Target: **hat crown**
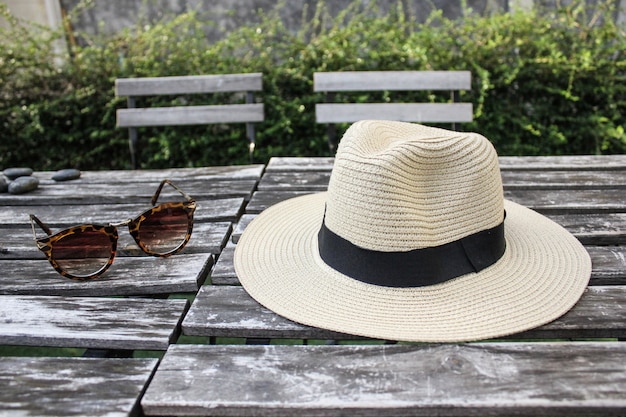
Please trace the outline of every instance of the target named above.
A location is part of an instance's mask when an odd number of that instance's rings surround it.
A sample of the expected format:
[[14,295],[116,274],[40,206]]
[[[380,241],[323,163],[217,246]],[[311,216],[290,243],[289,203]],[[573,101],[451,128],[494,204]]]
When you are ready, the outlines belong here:
[[384,121],[362,121],[354,124],[346,131],[339,145],[328,189],[325,223],[330,230],[359,247],[379,251],[406,251],[442,245],[496,226],[502,222],[504,209],[502,183],[496,151],[488,140],[479,134],[458,132],[402,122]]

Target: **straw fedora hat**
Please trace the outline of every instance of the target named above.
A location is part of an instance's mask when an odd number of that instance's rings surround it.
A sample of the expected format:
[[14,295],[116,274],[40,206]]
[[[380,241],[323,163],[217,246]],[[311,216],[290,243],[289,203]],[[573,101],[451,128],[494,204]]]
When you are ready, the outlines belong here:
[[504,199],[497,154],[490,142],[479,134],[458,132],[401,122],[368,120],[355,123],[346,132],[339,145],[327,192],[293,198],[270,207],[249,224],[237,244],[234,261],[237,274],[245,290],[262,305],[295,322],[339,332],[379,339],[426,342],[458,342],[500,337],[540,326],[557,318],[574,306],[586,288],[591,272],[590,257],[582,245],[567,231],[549,219],[525,207]]

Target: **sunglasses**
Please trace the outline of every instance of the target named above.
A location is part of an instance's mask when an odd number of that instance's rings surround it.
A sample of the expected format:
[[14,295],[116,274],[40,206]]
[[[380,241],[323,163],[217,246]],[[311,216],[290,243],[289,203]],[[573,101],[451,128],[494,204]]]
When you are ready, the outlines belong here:
[[[65,277],[77,280],[86,280],[95,278],[103,274],[112,264],[116,254],[118,236],[117,227],[127,225],[130,233],[141,250],[150,256],[165,257],[181,252],[191,237],[193,225],[193,216],[197,203],[187,194],[166,178],[161,182],[152,199],[153,207],[134,218],[119,223],[99,224],[85,224],[68,228],[52,235],[51,229],[31,213],[30,218],[36,245],[45,255],[55,270]],[[156,205],[159,196],[166,183],[182,194],[188,200],[184,202],[167,202]],[[35,223],[49,236],[41,238],[37,237]]]

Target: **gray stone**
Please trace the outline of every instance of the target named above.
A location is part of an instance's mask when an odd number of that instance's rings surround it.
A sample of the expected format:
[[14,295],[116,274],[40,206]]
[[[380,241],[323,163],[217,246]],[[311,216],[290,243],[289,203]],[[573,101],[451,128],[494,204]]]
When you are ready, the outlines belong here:
[[13,180],[19,177],[26,176],[30,176],[33,174],[33,170],[31,168],[23,167],[14,167],[12,168],[8,168],[3,171],[3,173],[8,179]]
[[8,181],[5,176],[0,176],[0,193],[6,193],[8,190]]
[[38,188],[39,181],[36,177],[32,176],[23,176],[17,178],[13,181],[9,183],[8,189],[9,193],[14,194],[23,194],[34,190]]
[[80,177],[81,173],[78,169],[63,169],[56,172],[51,178],[56,181],[67,181],[77,179]]

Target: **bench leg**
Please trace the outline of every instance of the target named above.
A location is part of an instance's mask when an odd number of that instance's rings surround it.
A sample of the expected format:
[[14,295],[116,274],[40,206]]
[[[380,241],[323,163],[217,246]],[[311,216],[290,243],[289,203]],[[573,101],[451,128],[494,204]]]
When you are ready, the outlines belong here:
[[133,169],[137,169],[139,166],[139,160],[138,141],[137,132],[136,128],[129,128],[129,147],[131,159],[131,165]]
[[327,127],[328,145],[329,149],[329,153],[330,157],[335,156],[335,152],[337,141],[337,130],[335,125],[333,124],[328,124]]

